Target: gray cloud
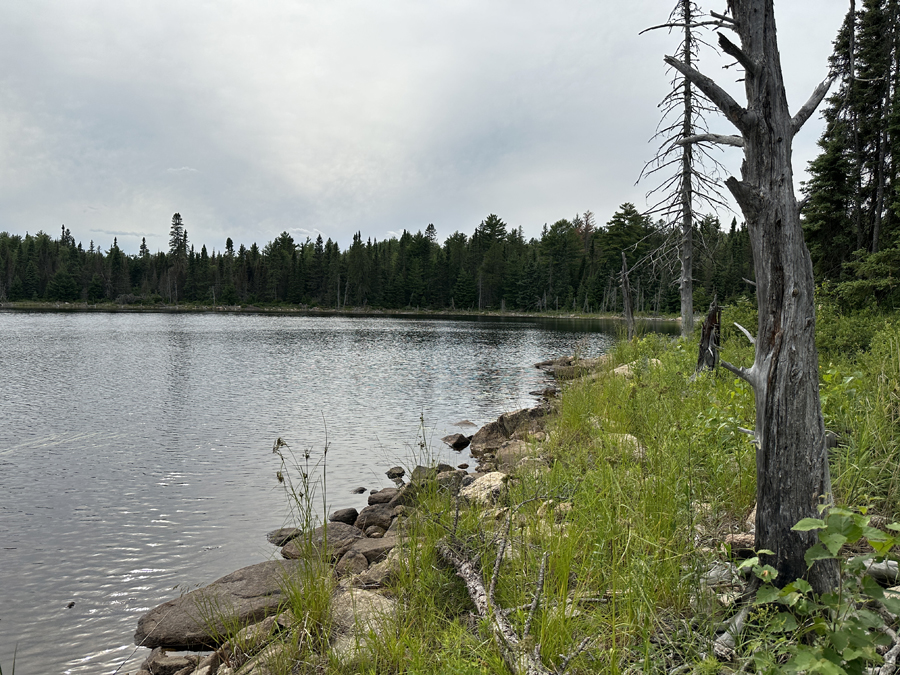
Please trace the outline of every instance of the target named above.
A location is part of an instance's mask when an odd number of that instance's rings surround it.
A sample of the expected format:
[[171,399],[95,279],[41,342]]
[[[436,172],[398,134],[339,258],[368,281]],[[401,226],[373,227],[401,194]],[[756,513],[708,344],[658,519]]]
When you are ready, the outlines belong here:
[[[320,233],[346,246],[356,231],[373,238],[434,223],[441,238],[457,230],[469,233],[491,211],[536,237],[542,225],[590,208],[605,222],[623,201],[643,206],[649,184],[633,185],[651,154],[658,104],[668,85],[661,55],[674,50],[678,39],[662,31],[638,37],[639,30],[666,17],[672,3],[646,0],[625,3],[460,0],[423,3],[410,0],[251,3],[246,1],[123,3],[106,0],[32,0],[0,7],[0,230],[55,232],[63,221],[79,239],[89,232],[120,233],[120,246],[135,253],[143,230],[151,247],[165,249],[172,213],[181,212],[192,241],[220,250],[229,236],[237,243],[266,242],[282,231]],[[781,0],[778,19],[788,94],[797,108],[826,72],[826,58],[847,5],[841,0],[822,0],[811,14],[807,0]],[[820,124],[812,121],[795,141],[795,174],[815,155]],[[740,98],[733,71],[719,72],[720,61],[709,57],[700,63]],[[730,171],[738,171],[739,152],[729,151],[725,158]],[[726,122],[712,125],[729,132]]]

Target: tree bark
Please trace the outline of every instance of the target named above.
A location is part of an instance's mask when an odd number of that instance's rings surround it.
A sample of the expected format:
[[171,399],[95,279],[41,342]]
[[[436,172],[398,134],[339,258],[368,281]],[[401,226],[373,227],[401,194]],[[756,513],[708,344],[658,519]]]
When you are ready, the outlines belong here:
[[[682,148],[682,232],[680,252],[681,262],[680,299],[682,324],[681,331],[683,337],[690,337],[693,333],[694,319],[692,273],[693,253],[693,195],[692,174],[693,144],[685,144]],[[693,118],[692,83],[686,76],[683,80],[683,94],[684,104],[682,128],[682,135],[685,139],[694,135]],[[682,0],[684,17],[684,38],[682,54],[684,64],[692,68],[691,0]]]
[[[804,517],[818,517],[818,505],[832,498],[818,385],[818,358],[814,340],[815,330],[814,282],[812,264],[801,230],[798,204],[794,194],[791,157],[793,136],[805,119],[793,120],[788,107],[780,65],[772,0],[732,0],[731,5],[741,48],[729,44],[728,54],[740,50],[740,62],[746,64],[745,86],[748,103],[746,110],[707,77],[671,58],[665,59],[693,80],[727,116],[745,138],[741,181],[731,176],[726,183],[742,210],[749,229],[755,270],[759,316],[755,358],[750,370],[722,364],[752,385],[756,397],[757,489],[756,547],[775,552],[762,558],[777,570],[779,585],[805,576],[819,593],[836,587],[839,575],[835,561],[819,561],[808,572],[803,553],[818,541],[815,531],[795,532],[790,528]],[[805,107],[818,105],[828,88],[820,86]]]
[[630,285],[628,277],[628,272],[625,252],[622,250],[622,281],[623,303],[623,308],[627,332],[627,338],[629,341],[633,339],[635,334],[635,328]]

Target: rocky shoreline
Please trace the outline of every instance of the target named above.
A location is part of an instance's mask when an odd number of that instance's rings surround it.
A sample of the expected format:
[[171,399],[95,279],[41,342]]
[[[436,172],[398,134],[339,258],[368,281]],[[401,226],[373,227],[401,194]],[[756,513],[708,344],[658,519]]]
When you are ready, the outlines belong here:
[[[269,663],[292,640],[273,640],[275,634],[290,635],[302,629],[303,621],[285,609],[285,580],[300,579],[315,559],[324,561],[335,581],[331,599],[330,654],[341,660],[353,658],[364,634],[379,633],[397,610],[397,601],[384,590],[396,578],[401,565],[409,518],[414,514],[420,493],[445,489],[471,508],[491,508],[503,494],[507,481],[530,472],[550,471],[550,463],[540,448],[547,439],[546,423],[553,412],[552,399],[558,390],[552,386],[533,394],[542,397],[540,405],[507,413],[480,428],[474,435],[453,434],[441,440],[457,450],[467,447],[478,464],[472,472],[467,465],[416,466],[407,479],[403,467],[393,467],[385,473],[397,486],[372,491],[363,510],[341,509],[329,515],[328,523],[309,532],[287,527],[267,534],[268,542],[281,548],[281,558],[242,568],[210,584],[155,607],[140,618],[134,640],[136,645],[153,649],[136,675],[265,675]],[[595,376],[604,372],[629,378],[629,365],[610,371],[602,369],[607,359],[577,360],[567,357],[534,365],[560,380]],[[634,437],[619,440],[624,449],[638,457],[642,448]],[[561,505],[549,505],[545,517],[556,518]]]

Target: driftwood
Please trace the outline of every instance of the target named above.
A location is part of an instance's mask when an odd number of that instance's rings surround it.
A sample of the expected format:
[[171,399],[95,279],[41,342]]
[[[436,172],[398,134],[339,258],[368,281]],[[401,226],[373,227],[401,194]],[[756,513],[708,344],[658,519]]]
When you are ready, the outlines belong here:
[[587,636],[567,655],[560,655],[562,660],[557,670],[549,670],[542,664],[540,652],[541,644],[537,643],[531,653],[525,648],[537,609],[541,603],[549,555],[546,551],[542,558],[536,589],[532,601],[527,607],[528,613],[521,637],[517,633],[507,617],[515,610],[505,610],[497,606],[494,597],[500,569],[506,550],[513,513],[517,507],[509,511],[506,536],[500,539],[492,575],[487,588],[475,563],[463,553],[464,548],[455,536],[448,537],[438,544],[437,550],[442,559],[451,566],[465,583],[469,595],[480,617],[489,620],[492,632],[505,664],[514,675],[562,675],[568,668],[570,662],[588,646],[593,638]]
[[[539,644],[532,654],[524,648],[523,641],[527,634],[521,640],[502,611],[496,607],[492,595],[486,588],[479,572],[474,564],[445,541],[439,544],[438,551],[442,558],[455,569],[456,573],[465,583],[469,595],[475,606],[479,616],[490,620],[492,631],[505,663],[514,675],[551,675],[552,671],[546,669],[540,661]],[[506,548],[504,539],[500,548]]]

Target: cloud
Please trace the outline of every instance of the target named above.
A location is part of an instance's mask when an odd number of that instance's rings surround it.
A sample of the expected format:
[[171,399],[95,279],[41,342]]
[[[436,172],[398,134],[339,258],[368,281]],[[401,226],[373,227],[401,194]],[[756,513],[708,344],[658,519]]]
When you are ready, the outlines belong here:
[[[650,184],[633,185],[654,147],[646,142],[656,129],[659,102],[669,86],[661,55],[675,51],[679,37],[660,31],[638,37],[641,28],[664,21],[669,8],[654,0],[602,4],[590,0],[513,2],[368,0],[193,3],[165,0],[152,3],[117,3],[98,0],[29,0],[0,4],[0,231],[55,230],[64,221],[77,239],[82,231],[114,233],[124,226],[148,232],[148,244],[164,246],[172,213],[182,213],[192,241],[210,246],[270,241],[282,231],[328,236],[346,247],[357,230],[366,238],[436,225],[441,238],[457,230],[469,234],[489,212],[537,237],[542,225],[590,209],[605,223],[623,201],[642,206]],[[797,108],[826,74],[831,42],[847,9],[844,0],[821,0],[811,13],[808,0],[781,0],[778,10],[780,43],[788,93]],[[821,123],[812,119],[794,142],[795,178],[814,155]],[[742,92],[731,71],[718,75],[718,61],[703,54],[699,65],[741,100]],[[739,151],[725,159],[730,171],[739,171]],[[730,133],[728,123],[711,120],[712,131]],[[85,213],[87,204],[104,204],[102,209]]]

